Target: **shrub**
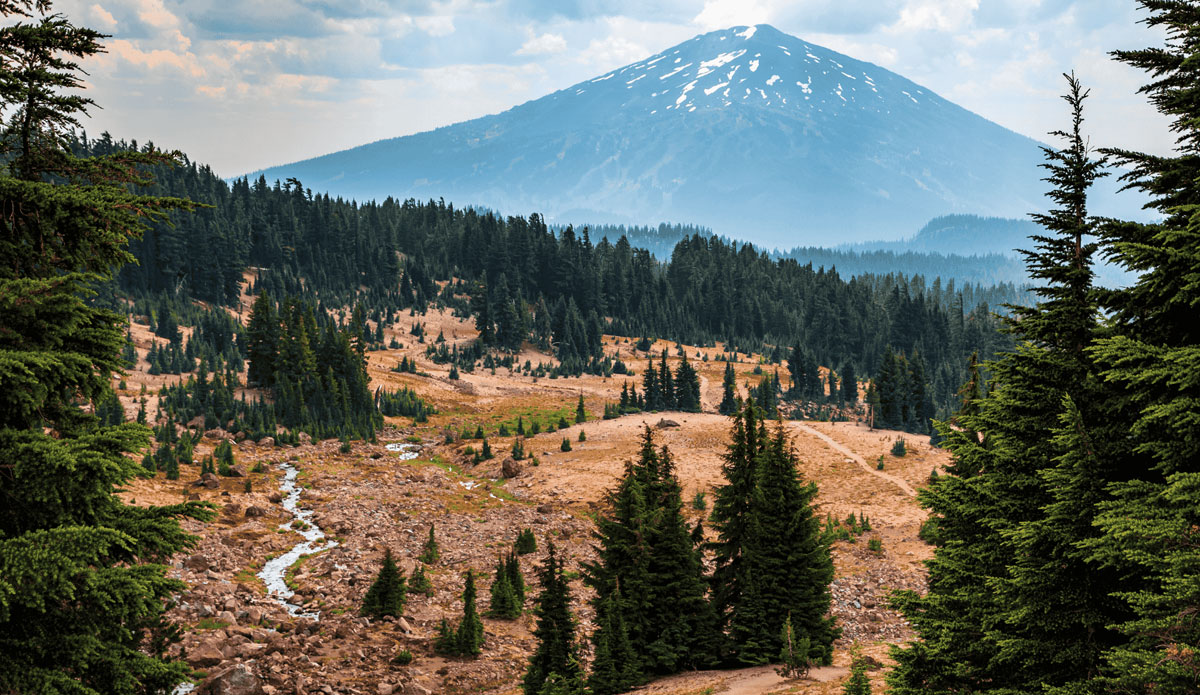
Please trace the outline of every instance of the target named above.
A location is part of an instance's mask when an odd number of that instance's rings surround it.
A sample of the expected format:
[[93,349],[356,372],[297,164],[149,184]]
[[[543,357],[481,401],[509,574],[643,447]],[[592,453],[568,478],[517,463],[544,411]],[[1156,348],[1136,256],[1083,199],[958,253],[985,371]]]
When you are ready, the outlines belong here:
[[560,447],[561,452],[568,452],[572,451],[572,447],[569,438],[563,437]]
[[693,509],[703,511],[706,509],[707,505],[705,497],[705,493],[701,491],[697,491],[692,502]]
[[891,449],[891,454],[896,457],[904,457],[907,452],[905,441],[903,437],[899,437],[893,445]]
[[881,540],[877,538],[871,538],[868,542],[868,550],[876,554],[881,554],[883,549]]
[[410,664],[414,660],[413,654],[408,650],[406,649],[399,652],[392,660],[393,664],[400,666],[405,666]]

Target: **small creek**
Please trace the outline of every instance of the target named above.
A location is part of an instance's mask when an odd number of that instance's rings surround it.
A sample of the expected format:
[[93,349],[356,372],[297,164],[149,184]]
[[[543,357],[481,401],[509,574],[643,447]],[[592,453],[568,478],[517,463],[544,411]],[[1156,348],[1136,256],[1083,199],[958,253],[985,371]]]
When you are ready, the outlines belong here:
[[[286,571],[302,557],[334,548],[339,544],[327,538],[325,533],[312,521],[313,511],[301,509],[298,505],[303,489],[296,483],[299,470],[291,463],[278,463],[278,468],[285,473],[279,489],[285,496],[282,502],[283,508],[292,514],[292,518],[280,525],[281,529],[298,531],[305,540],[285,553],[268,561],[257,575],[264,582],[269,596],[282,605],[292,616],[317,620],[320,612],[305,612],[302,605],[289,601],[296,594],[288,586],[285,580]],[[400,453],[399,460],[411,460],[418,455],[419,445],[391,443],[385,447],[388,451]],[[298,520],[302,522],[299,529],[291,526]]]

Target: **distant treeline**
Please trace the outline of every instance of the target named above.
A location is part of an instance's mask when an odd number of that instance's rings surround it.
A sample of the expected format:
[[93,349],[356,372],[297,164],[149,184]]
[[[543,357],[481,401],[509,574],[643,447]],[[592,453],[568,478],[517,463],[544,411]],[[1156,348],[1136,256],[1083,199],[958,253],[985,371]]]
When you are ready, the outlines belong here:
[[[938,409],[953,405],[970,353],[992,354],[1012,344],[998,329],[989,307],[1014,298],[1013,288],[957,287],[899,274],[863,275],[852,279],[787,258],[777,259],[753,247],[698,233],[680,240],[665,263],[625,239],[593,241],[588,230],[566,229],[556,235],[538,215],[504,218],[438,201],[353,202],[311,192],[294,180],[270,184],[264,180],[224,182],[207,167],[190,163],[156,171],[153,193],[185,197],[211,206],[157,225],[130,246],[139,264],[126,266],[119,277],[119,292],[136,297],[161,294],[235,305],[245,270],[255,268],[254,291],[277,297],[305,297],[328,309],[362,304],[368,315],[441,303],[474,316],[487,347],[512,350],[522,338],[549,345],[576,372],[600,367],[599,330],[625,335],[658,337],[703,346],[725,341],[727,348],[781,355],[798,343],[822,365],[874,374],[886,348],[923,359]],[[101,154],[137,146],[105,138],[78,145],[82,153]],[[458,278],[453,288],[434,284]]]

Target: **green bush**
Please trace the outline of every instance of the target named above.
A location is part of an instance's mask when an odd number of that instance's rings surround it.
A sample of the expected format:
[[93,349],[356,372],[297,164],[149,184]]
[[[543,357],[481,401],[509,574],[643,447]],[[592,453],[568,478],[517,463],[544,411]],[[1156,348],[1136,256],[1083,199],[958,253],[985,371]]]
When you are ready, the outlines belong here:
[[906,443],[903,437],[901,437],[896,440],[891,449],[891,454],[896,457],[903,457],[907,454]]
[[395,665],[402,666],[410,664],[414,660],[413,654],[408,650],[406,649],[401,651],[394,657],[392,661]]

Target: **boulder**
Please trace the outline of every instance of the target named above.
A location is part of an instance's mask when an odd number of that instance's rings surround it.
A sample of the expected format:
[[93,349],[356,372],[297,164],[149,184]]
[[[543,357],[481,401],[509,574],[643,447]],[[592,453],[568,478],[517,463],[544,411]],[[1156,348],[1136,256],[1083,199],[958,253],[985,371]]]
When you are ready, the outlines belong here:
[[227,430],[220,428],[215,428],[206,431],[204,436],[208,439],[223,440],[228,440],[231,436]]
[[219,479],[214,473],[205,473],[193,484],[197,487],[204,487],[210,489],[216,489],[220,487]]
[[215,666],[222,662],[224,658],[218,640],[210,638],[188,651],[186,655],[186,660],[193,668],[206,668]]
[[195,691],[197,695],[265,695],[262,681],[246,664],[235,664],[212,675]]
[[283,498],[281,494],[277,492],[272,492],[268,497],[269,502],[273,504],[277,504],[281,502]]
[[306,432],[299,432],[298,439],[301,445],[306,445],[312,443],[312,439],[310,435]]
[[502,462],[501,471],[504,478],[514,478],[521,474],[523,470],[522,464],[511,457],[508,457]]
[[265,510],[260,507],[251,505],[246,508],[244,512],[244,516],[248,518],[255,517],[260,517],[265,515]]
[[230,467],[230,477],[245,477],[248,475],[248,471],[243,464],[237,464]]
[[676,428],[681,427],[679,423],[673,420],[662,418],[656,423],[655,428],[657,429]]
[[275,438],[270,436],[262,438],[258,441],[258,445],[266,447],[274,447],[276,443]]
[[183,561],[183,566],[188,569],[194,571],[206,571],[209,567],[209,560],[205,556],[198,554],[190,556]]

